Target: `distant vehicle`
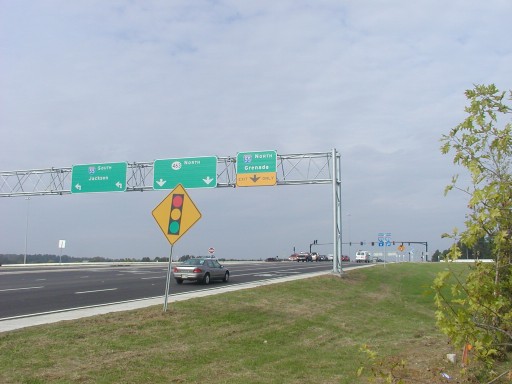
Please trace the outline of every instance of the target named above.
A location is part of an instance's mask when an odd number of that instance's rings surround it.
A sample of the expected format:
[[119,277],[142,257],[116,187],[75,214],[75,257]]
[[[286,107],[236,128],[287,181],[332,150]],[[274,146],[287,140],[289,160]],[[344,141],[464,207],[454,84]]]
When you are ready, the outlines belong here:
[[361,250],[360,250],[356,252],[356,257],[355,259],[357,263],[370,263],[371,261],[371,256],[370,252]]
[[350,262],[350,260],[349,256],[344,255],[342,256],[341,257],[341,261],[344,262]]
[[310,254],[306,252],[302,252],[298,254],[297,253],[297,257],[296,261],[299,262],[309,262],[313,261],[312,258],[311,254]]
[[288,258],[289,261],[297,261],[298,256],[299,255],[295,253],[291,255]]
[[278,259],[274,257],[270,257],[265,260],[267,262],[277,262],[278,260]]
[[187,260],[180,265],[173,267],[173,274],[175,279],[178,284],[182,284],[184,280],[194,281],[202,283],[206,285],[215,280],[220,280],[224,282],[228,282],[230,274],[228,270],[215,259],[209,258],[196,258]]
[[333,255],[331,254],[327,254],[326,256],[328,261],[333,261]]
[[328,261],[328,259],[326,255],[318,255],[317,259],[315,260],[318,261]]

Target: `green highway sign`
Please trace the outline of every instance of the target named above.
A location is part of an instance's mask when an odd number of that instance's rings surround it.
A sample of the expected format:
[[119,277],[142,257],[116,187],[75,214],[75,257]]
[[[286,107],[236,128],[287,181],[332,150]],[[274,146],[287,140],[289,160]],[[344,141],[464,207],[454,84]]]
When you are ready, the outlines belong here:
[[173,189],[179,184],[186,188],[215,188],[217,185],[217,156],[209,156],[207,157],[181,158],[165,159],[155,160],[153,167],[153,190]]
[[236,184],[238,187],[263,186],[269,186],[276,185],[277,181],[277,151],[257,151],[255,152],[241,152],[237,153],[236,166]]
[[126,190],[127,168],[127,162],[120,162],[118,163],[104,163],[96,164],[74,165],[72,168],[72,172],[71,193],[105,192],[123,192]]

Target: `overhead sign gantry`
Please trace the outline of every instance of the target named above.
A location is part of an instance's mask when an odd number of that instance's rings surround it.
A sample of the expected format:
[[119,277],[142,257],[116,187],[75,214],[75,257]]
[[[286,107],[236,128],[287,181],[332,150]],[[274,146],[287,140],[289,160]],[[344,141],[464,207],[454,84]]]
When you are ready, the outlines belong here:
[[209,188],[271,186],[317,184],[332,184],[333,216],[334,272],[341,272],[341,185],[340,154],[334,149],[329,152],[323,152],[288,154],[278,154],[275,150],[263,151],[238,152],[236,156],[208,156],[192,158],[172,158],[147,162],[94,163],[70,167],[38,169],[0,172],[0,197],[55,195],[95,192],[118,192],[149,191],[175,188],[179,183],[188,188]]

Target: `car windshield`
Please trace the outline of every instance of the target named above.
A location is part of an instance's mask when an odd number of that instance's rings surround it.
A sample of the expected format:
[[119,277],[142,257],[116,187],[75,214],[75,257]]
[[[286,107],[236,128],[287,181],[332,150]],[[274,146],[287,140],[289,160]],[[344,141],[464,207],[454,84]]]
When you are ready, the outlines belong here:
[[184,265],[203,265],[205,262],[205,260],[199,259],[189,259],[184,262]]

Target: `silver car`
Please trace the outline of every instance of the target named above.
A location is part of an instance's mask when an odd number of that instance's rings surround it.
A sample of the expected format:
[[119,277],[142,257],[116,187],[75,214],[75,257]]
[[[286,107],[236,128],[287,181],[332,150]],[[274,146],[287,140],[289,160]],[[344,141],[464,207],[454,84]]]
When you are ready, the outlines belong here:
[[174,267],[173,270],[173,274],[175,279],[178,284],[182,284],[184,280],[196,281],[204,284],[208,284],[212,281],[217,280],[221,280],[226,283],[229,279],[229,270],[220,264],[216,259],[204,258],[193,258],[187,260],[181,264]]

